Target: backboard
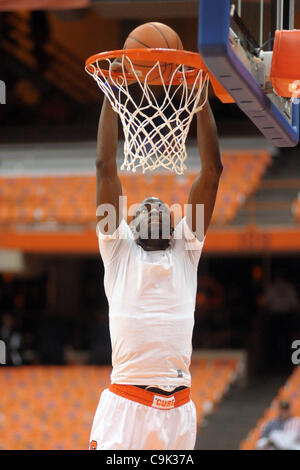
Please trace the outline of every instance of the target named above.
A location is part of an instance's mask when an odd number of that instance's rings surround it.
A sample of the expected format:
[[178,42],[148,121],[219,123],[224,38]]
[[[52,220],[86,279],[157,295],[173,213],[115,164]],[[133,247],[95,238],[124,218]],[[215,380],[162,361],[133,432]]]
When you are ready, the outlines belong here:
[[228,91],[239,107],[251,120],[272,144],[278,147],[285,147],[296,146],[299,140],[299,100],[278,96],[273,89],[268,75],[271,67],[273,43],[276,30],[289,29],[294,29],[295,4],[294,0],[254,0],[250,1],[234,0],[199,0],[198,41],[198,48],[204,62],[224,88]]

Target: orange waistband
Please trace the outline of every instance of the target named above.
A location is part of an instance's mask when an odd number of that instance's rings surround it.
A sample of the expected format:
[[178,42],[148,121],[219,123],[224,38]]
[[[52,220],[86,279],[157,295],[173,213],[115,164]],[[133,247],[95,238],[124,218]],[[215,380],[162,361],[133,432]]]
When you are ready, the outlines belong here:
[[116,384],[111,384],[109,388],[111,392],[129,400],[134,401],[147,406],[160,409],[166,410],[174,408],[181,406],[190,401],[191,397],[191,389],[187,388],[179,391],[169,396],[159,394],[130,385]]

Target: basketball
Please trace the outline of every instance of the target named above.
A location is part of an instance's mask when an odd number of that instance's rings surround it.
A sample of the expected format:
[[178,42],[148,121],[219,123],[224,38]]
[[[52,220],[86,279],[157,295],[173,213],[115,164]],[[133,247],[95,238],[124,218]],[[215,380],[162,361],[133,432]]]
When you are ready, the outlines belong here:
[[[126,40],[123,47],[125,49],[148,48],[158,48],[177,49],[182,50],[183,48],[182,41],[176,32],[171,28],[163,23],[155,22],[143,24],[134,29],[129,35]],[[151,69],[155,63],[136,60],[132,62],[135,70],[138,74],[140,79],[145,79],[146,75]],[[161,63],[161,70],[164,82],[168,81],[171,78],[177,64]],[[159,85],[162,83],[158,68],[154,70],[148,75],[147,80],[150,85]],[[130,72],[131,67],[130,65],[125,68]]]

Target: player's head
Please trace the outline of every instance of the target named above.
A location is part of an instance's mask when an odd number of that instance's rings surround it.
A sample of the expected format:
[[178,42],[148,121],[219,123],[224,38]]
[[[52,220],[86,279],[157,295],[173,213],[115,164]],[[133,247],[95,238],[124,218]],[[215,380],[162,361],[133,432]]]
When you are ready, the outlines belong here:
[[286,400],[281,400],[279,404],[279,415],[282,420],[285,420],[289,418],[291,414],[290,405],[290,403]]
[[155,197],[148,197],[137,207],[130,225],[136,239],[136,243],[142,246],[146,251],[157,250],[165,250],[169,245],[173,230],[171,222],[171,214],[167,205],[161,200]]

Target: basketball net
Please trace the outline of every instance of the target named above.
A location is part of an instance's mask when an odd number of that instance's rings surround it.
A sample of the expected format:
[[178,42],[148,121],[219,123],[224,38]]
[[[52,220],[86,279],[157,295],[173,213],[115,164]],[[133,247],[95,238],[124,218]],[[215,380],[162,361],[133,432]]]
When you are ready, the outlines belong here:
[[[182,65],[173,65],[171,77],[167,79],[169,84],[165,84],[163,66],[166,71],[166,65],[156,61],[143,78],[129,57],[123,55],[119,62],[121,70],[116,77],[112,67],[113,61],[109,58],[105,59],[108,63],[108,70],[104,73],[97,60],[86,70],[96,81],[99,87],[109,100],[113,109],[120,117],[124,133],[124,161],[120,169],[135,172],[137,168],[141,168],[143,173],[148,170],[155,170],[159,166],[182,175],[186,167],[184,163],[187,157],[185,144],[193,115],[202,109],[206,102],[208,93],[208,74],[202,70],[196,70],[194,81],[189,86],[186,77],[186,67]],[[163,90],[163,97],[159,102],[149,82],[154,75],[160,77]],[[130,91],[130,86],[134,80],[142,93],[134,93],[141,96],[137,100]]]

